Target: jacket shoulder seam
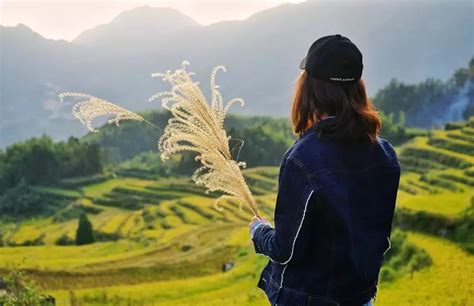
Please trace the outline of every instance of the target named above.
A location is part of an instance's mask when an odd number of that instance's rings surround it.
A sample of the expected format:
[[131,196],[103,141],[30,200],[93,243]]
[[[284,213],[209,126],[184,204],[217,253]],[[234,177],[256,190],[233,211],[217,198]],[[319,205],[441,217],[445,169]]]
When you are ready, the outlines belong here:
[[289,161],[293,162],[304,174],[306,179],[309,180],[310,176],[310,174],[306,166],[301,161],[296,158],[292,156],[290,156],[286,159]]

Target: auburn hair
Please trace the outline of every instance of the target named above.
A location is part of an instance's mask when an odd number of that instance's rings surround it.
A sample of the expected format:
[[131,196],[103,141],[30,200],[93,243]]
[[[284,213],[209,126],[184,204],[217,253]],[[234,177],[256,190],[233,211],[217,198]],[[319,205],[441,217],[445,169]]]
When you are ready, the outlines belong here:
[[308,128],[325,115],[330,116],[335,116],[335,118],[326,123],[317,126],[319,136],[327,136],[338,140],[352,142],[375,142],[380,132],[381,122],[378,112],[374,108],[367,96],[365,85],[362,79],[354,83],[332,83],[312,78],[304,70],[296,80],[294,96],[292,104],[292,113],[291,117],[293,125],[294,132],[301,136]]

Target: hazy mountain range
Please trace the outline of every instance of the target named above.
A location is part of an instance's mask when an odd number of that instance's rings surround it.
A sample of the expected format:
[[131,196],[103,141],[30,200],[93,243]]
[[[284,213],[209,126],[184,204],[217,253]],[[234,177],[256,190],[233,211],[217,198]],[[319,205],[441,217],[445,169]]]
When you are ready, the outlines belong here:
[[165,8],[140,7],[122,13],[109,23],[85,31],[71,42],[45,39],[23,24],[13,27],[1,27],[0,147],[14,142],[45,133],[57,138],[83,134],[87,131],[71,116],[72,101],[60,105],[56,94],[65,91],[86,92],[109,100],[133,110],[141,110],[160,106],[147,102],[149,96],[166,88],[161,80],[150,77],[150,73],[176,69],[184,59],[192,63],[189,70],[197,73],[197,79],[207,88],[209,74],[213,66],[223,64],[229,72],[218,75],[217,82],[221,87],[225,100],[238,96],[246,99],[246,105],[242,110],[235,107],[233,111],[259,115],[287,116],[293,83],[298,71],[298,64],[312,42],[318,37],[329,34],[340,33],[349,37],[357,44],[364,54],[364,76],[371,96],[393,78],[408,82],[415,82],[431,77],[446,79],[456,68],[464,67],[474,52],[474,13],[472,1],[371,1],[365,2],[316,1],[298,4],[284,5],[260,12],[243,21],[229,21],[203,26],[176,10]]

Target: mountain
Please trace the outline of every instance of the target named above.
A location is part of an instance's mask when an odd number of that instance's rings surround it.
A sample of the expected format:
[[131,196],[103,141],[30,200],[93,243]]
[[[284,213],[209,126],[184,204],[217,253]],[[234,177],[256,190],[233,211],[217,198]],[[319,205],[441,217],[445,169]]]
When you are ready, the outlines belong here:
[[163,8],[146,6],[142,6],[122,13],[107,24],[100,25],[92,29],[87,30],[80,34],[73,42],[79,44],[92,46],[103,45],[118,46],[124,44],[132,44],[136,43],[141,47],[146,46],[152,48],[156,48],[157,44],[153,37],[158,36],[161,40],[165,37],[171,37],[182,32],[187,31],[200,26],[196,21],[176,10],[171,8]]
[[[1,46],[0,97],[0,146],[43,133],[50,133],[56,136],[64,137],[74,133],[75,129],[67,129],[62,120],[58,121],[64,114],[66,110],[62,110],[57,102],[57,94],[60,74],[56,71],[62,67],[69,67],[62,72],[66,74],[70,71],[70,62],[72,58],[77,58],[77,51],[69,42],[48,40],[39,35],[23,24],[13,27],[0,27]],[[68,132],[58,135],[54,130],[57,123],[60,129],[64,128]]]
[[70,114],[72,101],[60,105],[56,94],[65,91],[80,91],[101,97],[134,110],[142,110],[160,106],[147,103],[148,97],[166,88],[163,81],[149,77],[151,73],[178,68],[183,59],[191,62],[190,70],[197,73],[196,78],[206,88],[212,66],[224,64],[229,72],[219,74],[217,79],[226,100],[240,95],[247,102],[244,108],[235,107],[231,111],[262,115],[287,116],[292,92],[293,82],[298,72],[298,64],[312,42],[318,37],[333,33],[340,33],[349,37],[357,44],[364,54],[364,77],[371,97],[394,77],[407,83],[422,81],[429,77],[447,79],[456,68],[464,66],[474,53],[474,21],[471,1],[411,1],[373,2],[312,1],[298,4],[286,4],[260,12],[243,21],[226,21],[204,26],[175,10],[163,8],[141,7],[122,13],[109,23],[85,31],[71,42],[45,39],[25,26],[0,27],[2,57],[0,105],[0,147],[44,132],[58,139],[87,132]]

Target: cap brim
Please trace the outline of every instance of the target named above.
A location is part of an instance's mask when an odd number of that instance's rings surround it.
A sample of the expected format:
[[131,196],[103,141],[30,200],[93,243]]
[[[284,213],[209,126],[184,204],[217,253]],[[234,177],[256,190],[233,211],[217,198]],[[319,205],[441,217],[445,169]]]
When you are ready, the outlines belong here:
[[300,63],[299,68],[301,69],[305,69],[306,65],[307,57],[305,57]]

